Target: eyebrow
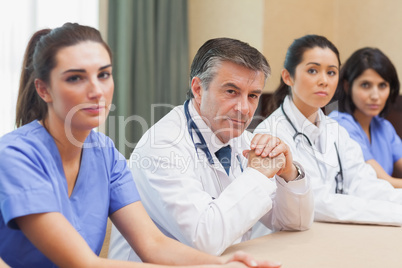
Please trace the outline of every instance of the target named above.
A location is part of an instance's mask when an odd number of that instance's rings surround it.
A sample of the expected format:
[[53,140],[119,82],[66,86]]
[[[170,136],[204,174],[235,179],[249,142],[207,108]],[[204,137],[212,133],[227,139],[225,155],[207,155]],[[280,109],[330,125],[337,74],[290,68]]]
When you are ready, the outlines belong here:
[[[313,62],[309,62],[305,65],[314,65],[321,66],[321,64],[319,63]],[[331,65],[328,67],[332,67],[337,69],[339,68],[335,65]]]
[[[63,74],[71,72],[79,72],[84,73],[87,71],[84,69],[69,69],[65,71],[64,70]],[[108,64],[108,65],[103,66],[99,68],[99,71],[110,67],[112,66],[112,64]]]
[[[225,87],[230,87],[234,88],[238,90],[241,90],[237,85],[230,82],[228,83],[226,83],[222,86]],[[253,90],[251,93],[258,94],[262,94],[262,90],[258,89]]]

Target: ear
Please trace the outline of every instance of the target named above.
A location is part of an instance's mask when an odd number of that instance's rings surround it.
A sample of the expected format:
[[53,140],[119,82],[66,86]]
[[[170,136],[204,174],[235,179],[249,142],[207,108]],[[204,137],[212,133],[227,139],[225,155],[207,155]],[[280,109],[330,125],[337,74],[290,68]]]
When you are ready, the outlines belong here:
[[49,95],[48,87],[46,83],[40,79],[35,79],[34,83],[35,85],[36,90],[39,96],[47,103],[53,102],[52,101],[52,99],[50,93]]
[[203,91],[200,78],[198,77],[194,77],[191,82],[191,89],[194,96],[195,101],[199,104],[201,103],[202,95],[203,95]]
[[293,79],[287,69],[283,69],[281,73],[282,79],[286,85],[291,86],[293,86],[294,82]]

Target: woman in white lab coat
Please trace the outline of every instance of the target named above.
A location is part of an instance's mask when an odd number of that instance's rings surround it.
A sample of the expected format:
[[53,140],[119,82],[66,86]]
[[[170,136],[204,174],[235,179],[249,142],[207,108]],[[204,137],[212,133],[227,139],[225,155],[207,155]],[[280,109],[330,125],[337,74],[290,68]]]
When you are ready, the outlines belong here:
[[323,36],[308,35],[295,40],[288,49],[281,75],[281,83],[274,95],[269,107],[274,112],[257,127],[256,132],[267,132],[280,138],[289,145],[295,160],[300,162],[305,168],[306,172],[310,175],[315,198],[315,221],[366,223],[390,225],[402,225],[402,191],[395,189],[386,181],[377,179],[375,171],[364,160],[360,146],[350,138],[346,130],[335,121],[325,115],[320,109],[328,104],[335,92],[337,86],[340,63],[338,50],[332,43]]

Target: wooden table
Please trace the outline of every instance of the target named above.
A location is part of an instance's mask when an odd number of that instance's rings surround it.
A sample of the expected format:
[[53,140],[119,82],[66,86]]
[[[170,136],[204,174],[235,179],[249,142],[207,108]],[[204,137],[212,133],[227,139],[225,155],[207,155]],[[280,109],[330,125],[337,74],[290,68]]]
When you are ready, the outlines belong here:
[[402,228],[398,227],[367,225],[321,223],[315,222],[310,230],[302,232],[289,232],[285,231],[279,232],[231,246],[222,255],[230,254],[237,250],[242,250],[251,254],[258,259],[274,260],[282,262],[282,268],[330,268],[334,267],[339,268],[402,268]]

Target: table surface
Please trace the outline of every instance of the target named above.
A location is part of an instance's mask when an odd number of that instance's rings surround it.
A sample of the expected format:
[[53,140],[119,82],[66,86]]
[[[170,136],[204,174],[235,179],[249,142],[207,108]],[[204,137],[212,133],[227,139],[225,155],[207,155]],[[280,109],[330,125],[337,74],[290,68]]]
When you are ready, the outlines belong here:
[[369,268],[373,267],[402,268],[402,227],[369,225],[347,224],[324,223],[314,222],[310,230],[299,232],[295,232],[283,231],[270,234],[262,237],[237,244],[230,247],[222,254],[227,256],[237,250],[241,250],[249,253],[258,259],[280,261],[282,264],[282,268],[330,268],[334,267],[351,268]]

